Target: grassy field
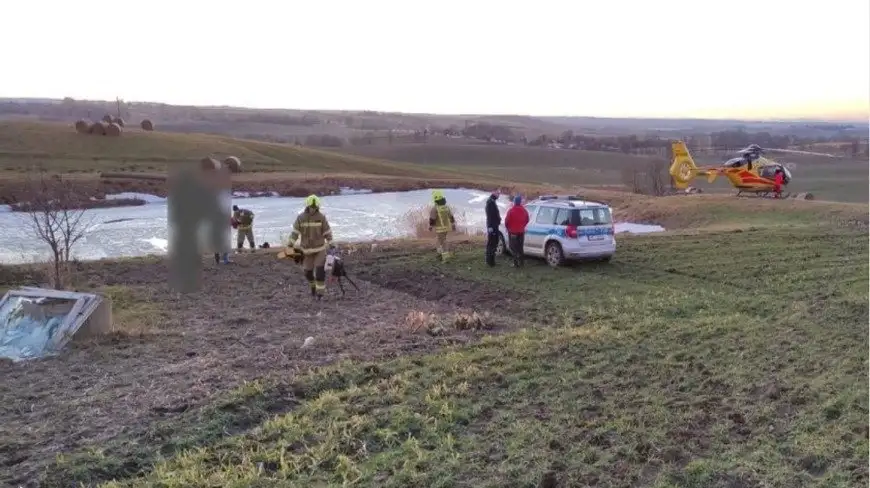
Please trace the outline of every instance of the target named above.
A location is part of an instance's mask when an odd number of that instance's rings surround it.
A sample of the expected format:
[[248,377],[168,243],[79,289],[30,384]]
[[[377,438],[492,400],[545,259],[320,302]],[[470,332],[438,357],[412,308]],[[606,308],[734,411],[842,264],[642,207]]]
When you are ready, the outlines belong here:
[[[310,486],[445,487],[453,486],[850,487],[867,485],[868,429],[868,212],[866,204],[793,201],[749,201],[711,194],[652,198],[598,189],[584,194],[613,204],[618,220],[659,223],[672,231],[660,235],[620,237],[618,254],[609,265],[585,264],[554,270],[533,260],[523,270],[483,267],[481,242],[465,237],[452,264],[435,263],[432,241],[348,247],[350,271],[360,289],[313,304],[299,269],[266,253],[239,256],[230,270],[205,261],[201,292],[181,298],[169,288],[169,267],[162,257],[73,264],[74,288],[105,293],[114,299],[115,332],[106,337],[74,344],[56,358],[17,365],[0,360],[0,454],[0,484],[13,486],[202,487]],[[115,139],[75,134],[70,126],[0,124],[0,197],[34,164],[92,179],[96,171],[161,172],[175,162],[195,161],[208,154],[240,156],[247,170],[234,183],[269,188],[286,183],[303,192],[353,182],[380,188],[448,181],[505,186],[510,179],[578,187],[605,184],[620,171],[645,159],[611,154],[501,147],[394,147],[389,154],[350,155],[212,136],[136,132]],[[0,266],[0,288],[44,283],[43,269]],[[141,191],[133,179],[111,190]],[[484,318],[477,325],[462,319],[475,311]],[[304,338],[315,337],[314,347],[301,348]]]
[[[173,354],[162,352],[156,374],[188,364],[183,351],[235,332],[219,330],[217,316],[248,329],[240,339],[269,349],[249,352],[262,369],[243,386],[192,401],[161,402],[142,427],[126,428],[101,436],[92,430],[41,471],[43,487],[76,481],[107,486],[372,486],[421,487],[452,486],[853,487],[868,483],[867,290],[867,222],[825,221],[795,212],[778,219],[779,226],[716,220],[676,233],[620,238],[617,257],[609,264],[583,264],[556,270],[534,260],[520,271],[502,264],[491,271],[482,265],[482,250],[460,246],[454,263],[438,265],[430,249],[394,247],[352,256],[354,275],[380,295],[339,300],[306,319],[282,314],[282,326],[234,321],[235,312],[212,311],[217,321],[202,329],[215,338],[202,337]],[[341,328],[348,352],[335,354],[332,340],[306,354],[256,339],[251,332],[305,336],[315,327]],[[257,286],[250,298],[258,303],[280,266],[243,264],[233,283],[257,275]],[[135,266],[101,265],[117,285],[145,289],[161,277],[133,280]],[[483,337],[474,340],[452,316],[459,309],[486,314]],[[148,375],[141,352],[157,335],[140,340],[116,339],[139,364],[136,376]],[[246,353],[228,342],[222,365],[211,365],[226,376]],[[121,408],[127,386],[120,386],[116,401],[88,399],[87,408]],[[401,317],[418,312],[431,313],[434,322],[421,328]],[[377,351],[411,339],[418,345],[403,352]],[[187,314],[174,301],[167,312],[184,324]],[[301,285],[287,297],[290,303],[305,294]],[[323,366],[323,357],[351,359]],[[203,358],[194,375],[211,363]],[[6,399],[11,410],[22,402]],[[226,282],[216,289],[232,293]],[[348,353],[361,346],[369,353]]]
[[152,172],[165,172],[169,164],[181,162],[196,162],[207,156],[214,156],[221,159],[231,155],[242,159],[244,170],[249,172],[356,173],[374,175],[420,177],[444,176],[445,172],[439,168],[426,169],[398,163],[339,154],[295,146],[200,134],[187,134],[147,132],[136,129],[126,130],[122,137],[102,137],[77,134],[71,126],[63,124],[2,122],[0,126],[0,170],[14,174],[28,171],[37,166],[49,172],[80,173],[103,171]]
[[503,177],[516,181],[554,184],[559,185],[565,184],[590,186],[623,184],[622,170],[646,165],[653,158],[605,152],[564,150],[518,146],[478,144],[433,143],[426,144],[377,145],[348,147],[341,150],[351,154],[387,160],[410,162],[428,166],[439,166]]
[[[238,191],[259,192],[275,192],[287,196],[301,196],[311,193],[330,194],[345,186],[383,191],[416,189],[443,186],[486,187],[508,183],[506,179],[477,174],[473,171],[382,160],[288,145],[209,135],[148,132],[132,128],[117,138],[77,134],[71,126],[63,124],[20,122],[0,122],[0,203],[15,203],[25,198],[22,178],[35,170],[72,175],[82,192],[100,198],[106,194],[122,192],[135,192],[165,195],[166,189],[163,181],[138,178],[145,175],[166,174],[171,165],[186,162],[197,162],[208,155],[221,159],[229,156],[240,157],[244,172],[233,177],[234,189]],[[110,178],[99,178],[100,173],[114,176]]]

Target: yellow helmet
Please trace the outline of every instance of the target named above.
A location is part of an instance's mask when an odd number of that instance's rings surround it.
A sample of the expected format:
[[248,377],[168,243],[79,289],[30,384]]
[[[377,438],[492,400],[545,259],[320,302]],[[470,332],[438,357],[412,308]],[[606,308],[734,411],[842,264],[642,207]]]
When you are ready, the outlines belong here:
[[434,201],[444,198],[443,192],[440,190],[433,190],[432,194],[433,200]]
[[320,202],[319,198],[315,195],[312,194],[307,197],[305,201],[305,206],[308,207],[320,207]]

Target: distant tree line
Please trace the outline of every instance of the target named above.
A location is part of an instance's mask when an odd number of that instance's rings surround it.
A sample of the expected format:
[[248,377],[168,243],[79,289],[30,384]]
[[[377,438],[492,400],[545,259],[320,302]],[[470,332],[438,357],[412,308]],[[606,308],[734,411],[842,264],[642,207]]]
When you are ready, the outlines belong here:
[[[502,141],[510,143],[520,143],[530,146],[558,145],[563,148],[569,149],[633,153],[653,153],[660,149],[667,149],[674,138],[656,135],[648,136],[631,135],[609,136],[576,134],[568,129],[557,136],[542,134],[532,138],[517,133],[507,127],[482,123],[471,125],[462,130],[444,130],[445,135],[458,135],[485,141]],[[841,123],[830,135],[804,136],[784,134],[774,134],[765,131],[751,132],[741,129],[718,131],[707,134],[696,134],[688,138],[694,141],[706,140],[706,144],[698,147],[723,149],[724,150],[741,148],[753,144],[769,148],[807,147],[818,143],[835,142],[851,144],[857,148],[866,143],[867,135],[855,131],[853,126]]]

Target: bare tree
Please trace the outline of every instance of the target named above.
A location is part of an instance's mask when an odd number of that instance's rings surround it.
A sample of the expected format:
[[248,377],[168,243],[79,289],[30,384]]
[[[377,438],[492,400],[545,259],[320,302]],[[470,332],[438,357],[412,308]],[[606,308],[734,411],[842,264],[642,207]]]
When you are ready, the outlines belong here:
[[633,193],[655,196],[660,196],[667,195],[670,191],[670,176],[668,173],[668,161],[656,159],[648,162],[643,166],[635,166],[624,170],[622,176],[624,185]]
[[53,274],[53,287],[63,289],[65,273],[68,269],[72,248],[83,238],[90,224],[90,220],[85,214],[83,197],[76,191],[73,182],[58,176],[48,176],[42,173],[37,177],[30,177],[26,183],[25,194],[28,201],[18,207],[27,213],[30,230],[36,238],[48,245],[51,251],[51,262]]

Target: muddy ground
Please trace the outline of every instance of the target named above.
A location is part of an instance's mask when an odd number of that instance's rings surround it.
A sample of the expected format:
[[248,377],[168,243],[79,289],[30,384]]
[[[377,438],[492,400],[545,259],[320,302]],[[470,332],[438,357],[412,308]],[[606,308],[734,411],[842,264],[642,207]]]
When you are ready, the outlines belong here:
[[[43,470],[61,453],[75,452],[117,438],[129,438],[133,442],[149,431],[149,425],[207,405],[209,400],[249,380],[291,376],[301,369],[343,359],[375,359],[430,351],[441,346],[471,341],[483,332],[453,331],[437,338],[409,327],[405,319],[410,311],[450,313],[472,307],[476,310],[502,312],[515,297],[509,293],[441,278],[436,282],[399,274],[380,278],[385,288],[366,280],[365,271],[355,274],[360,293],[347,284],[347,296],[339,297],[337,287],[331,284],[326,301],[313,303],[299,267],[268,254],[236,256],[236,263],[223,267],[204,260],[203,289],[194,295],[179,297],[168,288],[168,268],[163,260],[149,259],[81,264],[75,277],[85,288],[107,286],[129,290],[131,299],[117,306],[149,306],[151,327],[137,330],[136,324],[116,324],[123,330],[95,341],[74,343],[59,357],[22,363],[0,362],[0,419],[0,484],[36,486]],[[36,273],[5,268],[0,276],[0,288],[26,283],[37,284],[43,279]],[[519,326],[511,319],[497,314],[490,324],[496,332]],[[300,348],[308,336],[315,338],[312,347]]]

